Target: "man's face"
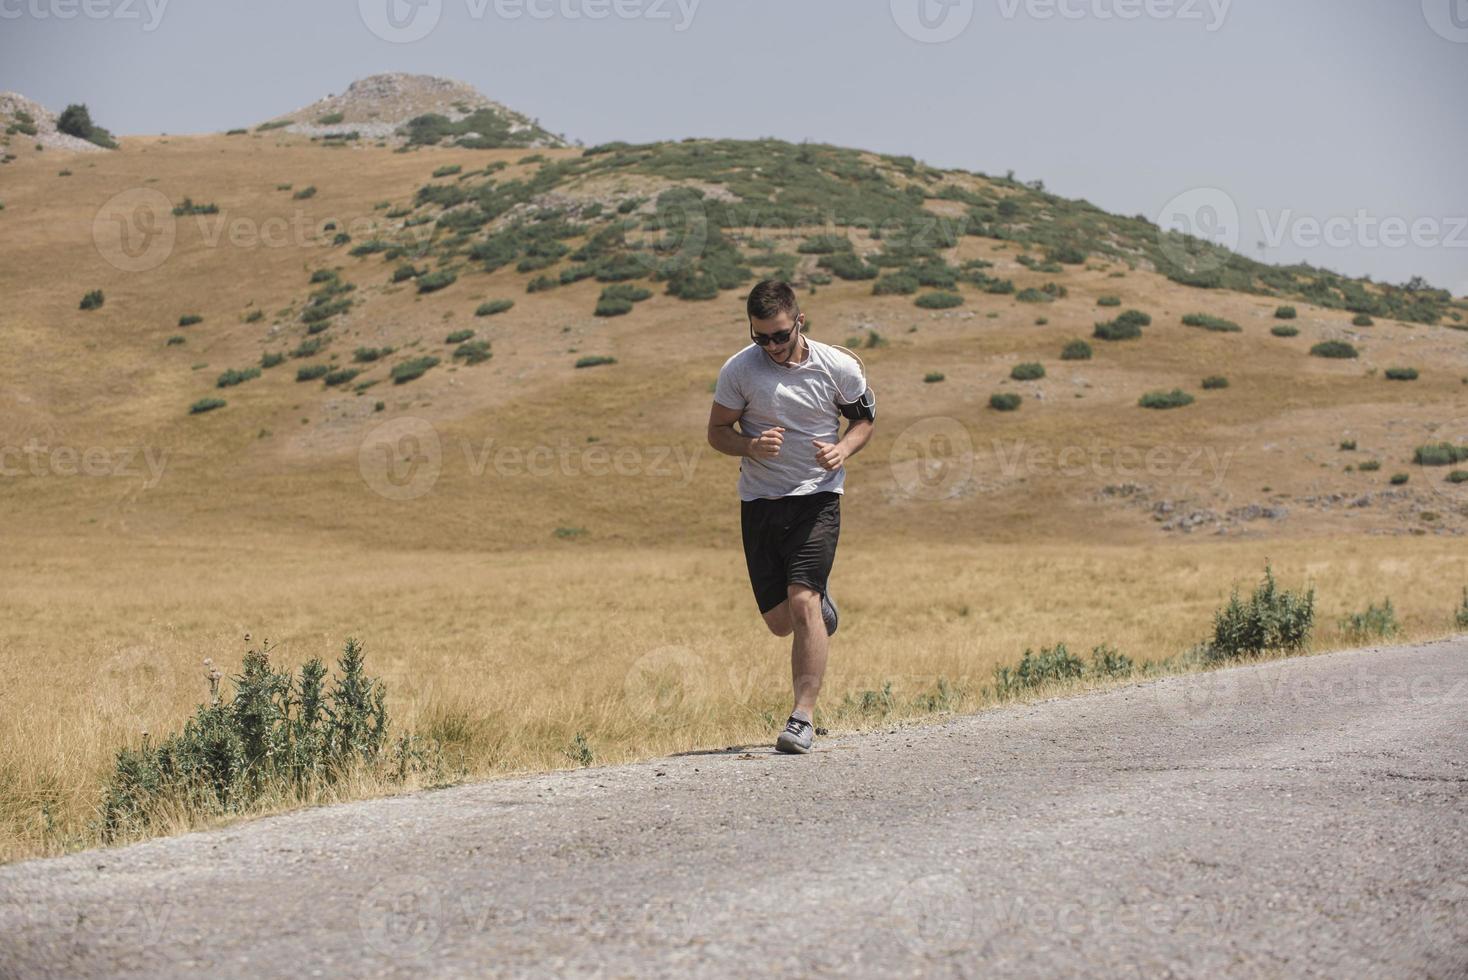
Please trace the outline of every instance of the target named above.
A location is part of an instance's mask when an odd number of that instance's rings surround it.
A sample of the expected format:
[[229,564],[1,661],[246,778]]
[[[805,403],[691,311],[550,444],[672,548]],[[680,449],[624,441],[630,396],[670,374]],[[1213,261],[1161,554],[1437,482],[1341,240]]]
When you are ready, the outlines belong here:
[[765,320],[751,319],[751,331],[758,343],[759,336],[771,337],[789,331],[789,335],[783,344],[761,345],[763,350],[774,360],[779,363],[787,362],[798,345],[799,332],[797,328],[798,318],[793,318],[789,313],[781,312],[773,318]]

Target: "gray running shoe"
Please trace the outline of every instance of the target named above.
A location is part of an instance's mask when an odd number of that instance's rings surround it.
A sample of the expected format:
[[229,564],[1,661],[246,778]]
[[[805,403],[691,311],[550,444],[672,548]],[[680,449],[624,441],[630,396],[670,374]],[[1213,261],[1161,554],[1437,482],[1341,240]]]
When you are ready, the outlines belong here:
[[813,732],[813,725],[792,715],[787,721],[786,726],[777,739],[776,750],[783,753],[798,754],[808,753],[811,749]]
[[838,612],[835,604],[828,594],[823,594],[821,605],[822,616],[828,636],[834,635],[837,630],[838,622]]

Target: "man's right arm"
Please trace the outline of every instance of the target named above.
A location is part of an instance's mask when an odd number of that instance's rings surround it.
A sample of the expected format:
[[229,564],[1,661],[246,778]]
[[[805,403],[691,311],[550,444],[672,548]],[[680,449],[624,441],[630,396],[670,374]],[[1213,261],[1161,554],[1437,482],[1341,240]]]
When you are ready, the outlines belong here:
[[742,416],[742,411],[729,408],[715,401],[712,405],[708,426],[707,438],[710,445],[720,453],[733,456],[749,456],[749,447],[753,439],[735,430],[734,426]]
[[783,438],[784,427],[775,427],[753,438],[735,430],[734,426],[742,416],[742,410],[731,409],[715,401],[712,405],[707,434],[709,444],[720,453],[740,457],[771,458],[778,455]]

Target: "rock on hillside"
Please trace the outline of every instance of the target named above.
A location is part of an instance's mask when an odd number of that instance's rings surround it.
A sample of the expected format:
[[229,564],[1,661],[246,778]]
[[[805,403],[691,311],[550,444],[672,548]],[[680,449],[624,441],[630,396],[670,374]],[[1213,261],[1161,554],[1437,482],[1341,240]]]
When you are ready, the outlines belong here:
[[57,115],[39,103],[13,92],[0,93],[0,147],[12,154],[23,148],[28,150],[38,143],[49,149],[86,152],[105,152],[104,148],[88,141],[57,131]]
[[[378,140],[401,145],[409,140],[485,148],[496,146],[537,148],[567,146],[566,138],[543,129],[538,122],[488,98],[466,83],[434,76],[392,73],[374,75],[354,81],[342,95],[329,95],[299,110],[269,120],[262,128],[277,129],[317,137],[340,137],[355,132],[361,140]],[[441,117],[450,125],[407,130],[409,121],[428,115]]]

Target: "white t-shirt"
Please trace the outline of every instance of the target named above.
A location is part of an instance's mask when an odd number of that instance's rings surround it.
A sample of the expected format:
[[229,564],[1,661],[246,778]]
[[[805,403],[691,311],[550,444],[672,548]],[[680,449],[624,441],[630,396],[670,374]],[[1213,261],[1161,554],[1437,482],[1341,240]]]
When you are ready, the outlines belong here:
[[845,466],[826,471],[817,460],[813,439],[834,444],[839,439],[840,415],[837,405],[854,403],[868,386],[857,359],[827,344],[806,338],[809,353],[801,363],[777,364],[758,346],[752,343],[728,359],[720,370],[713,400],[724,407],[743,413],[737,423],[742,434],[755,437],[776,426],[785,428],[780,454],[770,460],[742,456],[738,489],[742,500],[802,495],[826,491],[843,492]]

